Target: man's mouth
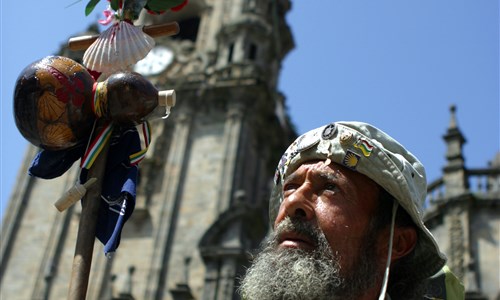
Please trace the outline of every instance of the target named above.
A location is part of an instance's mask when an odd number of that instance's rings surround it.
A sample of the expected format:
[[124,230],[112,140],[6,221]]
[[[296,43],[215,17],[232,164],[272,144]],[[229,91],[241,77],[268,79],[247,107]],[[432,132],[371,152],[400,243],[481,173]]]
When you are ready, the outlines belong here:
[[304,235],[291,231],[289,232],[284,232],[279,235],[278,243],[279,247],[286,248],[292,248],[306,250],[308,251],[316,248],[314,241],[310,238]]

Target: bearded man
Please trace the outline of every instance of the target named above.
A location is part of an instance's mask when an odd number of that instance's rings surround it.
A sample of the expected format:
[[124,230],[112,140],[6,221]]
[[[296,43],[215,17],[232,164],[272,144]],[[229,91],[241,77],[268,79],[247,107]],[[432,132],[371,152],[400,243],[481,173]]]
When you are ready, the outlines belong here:
[[[441,299],[463,299],[463,287],[445,266],[445,257],[440,251],[434,238],[422,221],[422,206],[426,196],[426,180],[424,167],[419,160],[394,139],[379,129],[369,124],[358,122],[338,122],[326,125],[306,133],[295,140],[284,154],[277,168],[274,187],[270,201],[270,220],[274,220],[273,231],[269,236],[242,281],[240,291],[242,299],[249,300],[284,299],[291,300],[350,299],[357,300],[380,299],[435,299],[437,291]],[[441,286],[430,285],[432,275],[436,278],[446,278]]]

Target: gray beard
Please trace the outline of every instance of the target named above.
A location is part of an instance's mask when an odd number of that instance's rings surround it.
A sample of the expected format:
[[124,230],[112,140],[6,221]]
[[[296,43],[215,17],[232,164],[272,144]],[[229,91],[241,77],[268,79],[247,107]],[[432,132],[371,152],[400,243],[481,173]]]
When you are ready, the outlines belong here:
[[[249,300],[274,300],[283,299],[290,300],[355,299],[369,288],[373,287],[376,279],[374,275],[377,268],[376,258],[374,249],[375,241],[375,234],[368,232],[362,245],[361,255],[354,263],[351,270],[343,270],[339,264],[340,255],[333,252],[326,238],[322,232],[307,222],[302,222],[294,219],[286,218],[266,240],[263,244],[262,249],[253,262],[242,281],[239,290],[242,299]],[[286,248],[278,248],[278,237],[281,232],[290,230],[305,235],[317,245],[313,251],[305,251],[300,249]]]

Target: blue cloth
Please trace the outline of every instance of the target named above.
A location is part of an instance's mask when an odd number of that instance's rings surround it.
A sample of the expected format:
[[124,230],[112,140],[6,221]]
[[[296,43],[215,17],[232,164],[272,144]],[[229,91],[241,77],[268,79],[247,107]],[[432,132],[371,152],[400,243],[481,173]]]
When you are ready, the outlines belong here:
[[[96,236],[104,245],[105,254],[116,251],[120,243],[122,228],[131,215],[135,207],[136,189],[138,174],[138,166],[130,164],[129,156],[141,150],[140,137],[135,127],[123,127],[115,126],[111,137],[101,191],[101,200],[96,231]],[[32,176],[47,179],[51,179],[62,175],[70,168],[75,161],[84,155],[84,146],[80,146],[70,149],[57,151],[41,150],[33,160],[28,172]],[[88,169],[82,169],[80,175],[80,183],[88,181]]]
[[78,145],[73,148],[65,150],[51,151],[42,149],[41,151],[36,154],[28,170],[28,175],[44,179],[52,179],[62,175],[73,165],[75,161],[79,159],[83,156],[85,149],[84,145]]

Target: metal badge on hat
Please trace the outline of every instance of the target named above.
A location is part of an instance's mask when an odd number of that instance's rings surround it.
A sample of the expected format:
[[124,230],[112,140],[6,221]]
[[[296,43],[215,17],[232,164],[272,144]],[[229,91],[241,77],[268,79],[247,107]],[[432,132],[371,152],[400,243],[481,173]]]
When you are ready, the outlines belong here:
[[356,148],[360,149],[363,154],[365,157],[369,157],[371,154],[374,148],[374,147],[367,139],[361,138],[353,145]]
[[297,151],[300,152],[304,151],[308,149],[317,144],[320,140],[320,131],[319,129],[315,129],[304,134],[300,137],[298,138],[297,143]]
[[335,134],[337,130],[337,127],[335,123],[332,123],[324,127],[322,134],[322,138],[325,140],[328,140],[332,138]]
[[346,146],[352,143],[354,134],[350,131],[344,131],[340,136],[340,143],[342,146]]
[[342,164],[351,169],[355,170],[361,158],[361,156],[357,154],[350,150],[347,150],[342,162]]

